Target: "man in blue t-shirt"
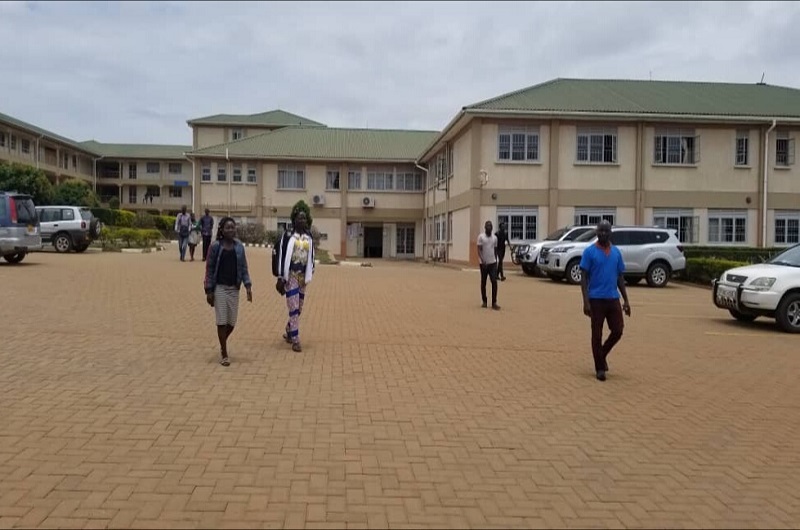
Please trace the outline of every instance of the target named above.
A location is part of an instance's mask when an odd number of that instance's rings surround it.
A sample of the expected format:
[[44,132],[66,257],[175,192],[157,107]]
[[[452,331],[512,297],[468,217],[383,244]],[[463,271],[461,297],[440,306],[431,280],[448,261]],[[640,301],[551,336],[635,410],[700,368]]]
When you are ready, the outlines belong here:
[[[596,228],[597,242],[584,250],[580,264],[584,314],[591,318],[591,341],[597,379],[605,382],[608,369],[607,356],[622,336],[624,325],[623,312],[630,317],[631,311],[623,277],[625,269],[623,259],[619,250],[610,243],[611,225],[608,221],[602,221]],[[611,332],[605,343],[602,342],[603,324],[607,320]],[[620,292],[625,303],[620,307]]]

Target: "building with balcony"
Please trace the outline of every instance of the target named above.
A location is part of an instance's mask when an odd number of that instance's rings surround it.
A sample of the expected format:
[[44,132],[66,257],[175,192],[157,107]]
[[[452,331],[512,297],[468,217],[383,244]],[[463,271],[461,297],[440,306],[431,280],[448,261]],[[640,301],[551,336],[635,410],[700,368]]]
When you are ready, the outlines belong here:
[[800,90],[761,84],[742,84],[609,80],[557,79],[462,108],[433,143],[421,151],[418,162],[429,168],[433,183],[425,199],[426,255],[444,254],[450,261],[477,264],[476,239],[486,220],[506,221],[512,240],[543,238],[549,232],[570,224],[593,224],[604,218],[616,224],[660,225],[676,229],[685,244],[756,246],[786,245],[800,242],[800,169],[796,166],[795,145],[800,129]]

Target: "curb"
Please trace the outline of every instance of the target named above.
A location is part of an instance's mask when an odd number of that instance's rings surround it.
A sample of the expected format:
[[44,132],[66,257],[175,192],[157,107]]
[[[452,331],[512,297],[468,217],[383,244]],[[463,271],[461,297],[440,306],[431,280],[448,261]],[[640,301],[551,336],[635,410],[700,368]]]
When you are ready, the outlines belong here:
[[126,248],[120,249],[122,253],[132,253],[136,254],[141,253],[150,253],[164,251],[164,247],[150,247],[152,248],[134,249]]

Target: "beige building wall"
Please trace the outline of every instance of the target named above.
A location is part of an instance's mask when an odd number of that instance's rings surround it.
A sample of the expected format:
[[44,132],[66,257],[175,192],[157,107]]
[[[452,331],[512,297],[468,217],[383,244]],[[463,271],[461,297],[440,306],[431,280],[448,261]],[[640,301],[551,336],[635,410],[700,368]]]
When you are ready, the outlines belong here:
[[74,178],[94,183],[93,156],[63,143],[55,142],[10,125],[0,124],[0,161],[4,162],[25,164],[43,170],[54,183],[66,178]]
[[[590,122],[585,125],[560,125],[559,144],[558,179],[559,189],[582,190],[635,190],[636,166],[636,125],[610,125]],[[578,130],[584,127],[616,130],[617,136],[617,163],[589,163],[577,161],[577,140]],[[542,187],[548,187],[546,182]]]
[[449,256],[450,260],[461,262],[468,262],[470,255],[470,246],[474,246],[478,235],[470,232],[470,208],[463,208],[453,212],[453,232],[452,243]]
[[[522,189],[548,189],[549,157],[549,125],[545,123],[532,121],[516,121],[486,122],[482,125],[481,151],[479,161],[480,166],[489,172],[489,181],[486,188],[515,190]],[[519,162],[499,161],[498,156],[498,137],[500,128],[505,126],[516,127],[523,126],[538,128],[539,136],[539,162]]]
[[[768,186],[769,192],[778,194],[785,193],[800,194],[800,160],[797,159],[800,152],[797,145],[800,140],[800,129],[782,128],[778,128],[769,134],[769,181]],[[794,140],[794,164],[787,166],[778,166],[776,163],[776,152],[778,133],[785,133],[789,138]],[[793,202],[800,208],[800,197]]]

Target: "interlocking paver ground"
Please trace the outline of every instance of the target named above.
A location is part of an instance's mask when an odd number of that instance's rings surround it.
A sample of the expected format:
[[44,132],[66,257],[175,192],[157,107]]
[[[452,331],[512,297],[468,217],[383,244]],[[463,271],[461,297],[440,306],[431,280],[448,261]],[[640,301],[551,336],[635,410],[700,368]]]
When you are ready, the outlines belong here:
[[0,527],[290,527],[417,528],[444,527],[800,527],[800,338],[776,332],[769,321],[742,326],[711,306],[708,290],[676,285],[664,289],[630,288],[634,316],[626,321],[626,335],[610,358],[609,381],[600,384],[593,378],[587,319],[581,313],[579,288],[512,274],[500,287],[500,313],[480,309],[477,273],[418,264],[376,263],[373,268],[318,266],[301,324],[304,353],[294,354],[280,339],[286,317],[283,302],[275,293],[265,249],[248,249],[254,285],[254,304],[242,302],[239,325],[231,341],[231,367],[220,367],[212,313],[201,292],[202,262],[179,263],[175,250],[151,254],[88,253],[81,255],[35,254],[19,266],[0,265]]

